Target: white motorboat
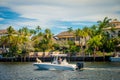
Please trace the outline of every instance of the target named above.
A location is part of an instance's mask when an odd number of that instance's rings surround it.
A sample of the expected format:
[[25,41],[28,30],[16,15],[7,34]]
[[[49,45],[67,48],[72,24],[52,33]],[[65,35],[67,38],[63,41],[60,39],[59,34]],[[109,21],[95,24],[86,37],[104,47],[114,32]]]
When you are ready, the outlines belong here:
[[54,59],[52,63],[49,63],[41,62],[39,59],[38,62],[34,63],[33,65],[38,67],[38,69],[43,70],[76,70],[78,68],[82,68],[83,67],[83,63],[77,63],[77,67],[75,64],[69,64],[66,60],[65,58],[61,63],[59,63],[58,58],[58,57],[63,56],[67,56],[64,54],[60,54],[58,55],[54,55]]
[[63,65],[59,64],[61,65],[57,64],[45,63],[34,63],[35,67],[36,66],[41,70],[75,70],[77,68],[73,65]]

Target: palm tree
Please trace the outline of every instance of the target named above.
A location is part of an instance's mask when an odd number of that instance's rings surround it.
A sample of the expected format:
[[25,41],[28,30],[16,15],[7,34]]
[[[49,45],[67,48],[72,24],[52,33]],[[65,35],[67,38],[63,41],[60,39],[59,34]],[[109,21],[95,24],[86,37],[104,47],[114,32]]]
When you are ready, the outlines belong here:
[[[79,38],[79,46],[81,46],[80,41],[81,35],[82,37],[81,30],[82,29],[77,28],[79,29],[75,30],[75,36]],[[77,41],[77,40],[76,39],[76,41]]]
[[[81,44],[78,45],[84,46],[82,45],[84,41],[81,41],[89,35],[83,30],[78,29],[77,31],[76,29],[76,34],[75,32],[76,36],[80,37],[79,38],[81,39],[79,39]],[[78,33],[78,34],[77,35],[77,33]]]
[[48,49],[52,48],[52,44],[53,44],[52,40],[53,34],[52,34],[50,29],[45,29],[45,33],[44,31],[42,39],[39,44],[41,49],[43,50],[43,58],[45,55],[45,51]]
[[39,26],[37,26],[36,31],[36,33],[39,33],[41,29],[41,27]]
[[110,26],[109,22],[112,20],[107,17],[106,17],[102,20],[104,21],[98,21],[98,33],[102,33],[103,32],[103,28],[109,27]]
[[103,28],[109,27],[109,22],[112,20],[107,17],[106,17],[102,20],[104,21],[98,21],[99,25],[98,23],[100,29]]
[[91,32],[90,28],[86,27],[84,27],[83,30],[84,33],[83,36],[85,44],[84,42],[85,49],[84,50],[84,56],[86,54],[85,51],[87,48],[88,50],[87,41],[88,40],[90,39]]
[[[109,44],[109,46],[112,45],[109,43],[109,40],[110,40],[108,34],[107,35],[104,33],[104,28],[110,27],[111,25],[109,22],[112,20],[107,17],[105,17],[102,21],[98,21],[98,27],[97,27],[98,29],[96,30],[96,35],[102,35],[103,37],[102,37],[102,44],[103,44],[103,47],[102,48],[103,50],[100,51],[102,51],[105,50]],[[110,49],[107,49],[110,50]],[[108,44],[107,43],[108,43]],[[106,45],[107,44],[107,45]]]
[[52,34],[50,29],[45,29],[44,37],[47,39],[51,39],[53,34]]
[[40,51],[39,45],[41,40],[43,39],[43,32],[41,30],[40,26],[36,26],[38,27],[34,30],[35,33],[36,34],[31,37],[32,43],[35,49],[35,51]]
[[86,36],[87,36],[91,37],[92,35],[92,30],[88,27],[85,26],[83,29],[84,32],[86,32]]
[[88,41],[87,44],[89,45],[89,49],[90,48],[94,51],[93,54],[94,52],[93,56],[94,54],[94,59],[95,61],[95,56],[96,52],[102,44],[101,40],[102,38],[102,36],[101,35],[97,35],[95,36]]
[[[69,34],[72,33],[73,33],[74,39],[75,40],[76,40],[76,38],[74,34],[74,32],[72,28],[73,27],[69,27],[68,29],[67,27]],[[69,41],[68,40],[69,48],[70,50],[71,48],[71,46],[75,44],[75,41]],[[71,53],[71,52],[70,51],[70,53]]]
[[72,27],[69,27],[68,30],[68,32],[72,32],[73,31]]
[[98,34],[97,29],[98,31],[98,26],[94,25],[93,24],[90,28],[90,37],[93,37],[97,35]]
[[81,52],[83,49],[83,41],[84,43],[83,39],[85,35],[85,32],[82,30],[78,28],[79,29],[75,30],[75,34],[77,38],[78,36],[79,40],[79,45],[81,48]]
[[26,27],[21,28],[23,29],[19,29],[17,39],[17,44],[16,44],[18,47],[18,54],[22,56],[23,58],[24,56],[24,61],[26,57],[30,51],[33,51],[33,48],[32,43],[30,39],[31,35],[32,35],[31,30]]
[[10,25],[7,29],[8,37],[8,39],[9,43],[8,41],[9,47],[9,51],[11,58],[13,55],[13,53],[11,49],[12,47],[11,48],[12,44],[11,46],[13,40],[13,36],[15,33],[15,31],[13,27],[11,26]]

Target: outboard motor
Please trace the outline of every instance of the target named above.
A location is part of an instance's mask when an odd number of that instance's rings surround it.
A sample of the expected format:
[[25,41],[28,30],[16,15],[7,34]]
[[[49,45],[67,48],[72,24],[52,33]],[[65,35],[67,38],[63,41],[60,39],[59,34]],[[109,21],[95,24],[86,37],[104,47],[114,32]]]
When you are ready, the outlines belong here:
[[83,62],[79,62],[76,64],[77,68],[75,69],[79,70],[83,68],[84,67],[84,63]]

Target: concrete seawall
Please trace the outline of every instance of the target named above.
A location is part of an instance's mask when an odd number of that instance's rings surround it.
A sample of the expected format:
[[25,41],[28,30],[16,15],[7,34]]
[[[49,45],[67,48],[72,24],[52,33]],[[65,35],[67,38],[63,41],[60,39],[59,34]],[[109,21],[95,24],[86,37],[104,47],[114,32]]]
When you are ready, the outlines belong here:
[[[107,56],[103,57],[94,57],[96,58],[92,57],[62,57],[63,59],[66,58],[68,62],[81,61],[85,61],[89,62],[96,61],[109,61],[110,56]],[[0,62],[36,62],[36,57],[30,57],[32,58],[27,57],[25,58],[0,58]],[[40,59],[44,62],[51,62],[53,59],[53,57],[43,57],[45,58],[39,57],[39,59]]]

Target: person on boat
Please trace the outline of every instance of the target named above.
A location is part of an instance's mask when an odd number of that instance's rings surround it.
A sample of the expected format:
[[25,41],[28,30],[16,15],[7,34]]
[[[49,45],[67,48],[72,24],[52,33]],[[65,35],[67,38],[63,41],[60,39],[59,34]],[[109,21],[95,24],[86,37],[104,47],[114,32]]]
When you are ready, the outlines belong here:
[[61,64],[62,62],[62,60],[59,56],[58,60],[58,64]]
[[37,63],[41,63],[42,61],[40,59],[36,58]]

